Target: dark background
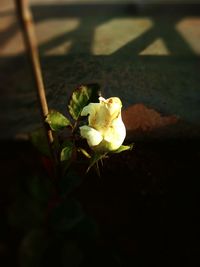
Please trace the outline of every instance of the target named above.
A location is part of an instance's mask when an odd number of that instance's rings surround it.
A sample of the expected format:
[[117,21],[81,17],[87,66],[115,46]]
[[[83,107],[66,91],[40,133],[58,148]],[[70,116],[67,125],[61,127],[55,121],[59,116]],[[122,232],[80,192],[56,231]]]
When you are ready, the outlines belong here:
[[[199,266],[200,243],[199,238],[199,192],[200,128],[199,53],[192,48],[187,41],[176,29],[177,23],[190,17],[189,28],[198,44],[199,5],[182,3],[144,5],[131,3],[117,3],[55,4],[43,4],[33,3],[31,7],[36,24],[53,19],[58,20],[62,18],[79,18],[80,24],[76,30],[57,35],[53,38],[39,44],[42,68],[49,106],[65,113],[67,100],[71,92],[78,84],[95,82],[99,83],[105,96],[120,96],[125,110],[141,102],[148,109],[147,113],[137,112],[137,118],[131,117],[130,121],[124,118],[128,124],[126,144],[134,142],[133,150],[114,155],[105,161],[99,178],[94,170],[85,175],[84,167],[75,166],[80,181],[70,184],[72,190],[65,202],[52,218],[47,216],[49,211],[59,203],[58,199],[52,197],[51,185],[49,181],[49,164],[45,157],[41,156],[28,139],[30,132],[41,126],[29,62],[24,51],[17,51],[22,39],[16,39],[12,46],[9,41],[19,32],[19,26],[12,6],[4,9],[4,4],[1,13],[4,28],[0,33],[0,49],[1,127],[0,153],[1,165],[0,192],[0,266],[100,266],[104,265],[117,266]],[[96,55],[92,51],[95,29],[100,25],[116,19],[133,18],[149,18],[155,23],[153,27],[132,41],[126,43],[113,53]],[[158,37],[162,39],[170,53],[164,56],[160,45],[148,56],[139,54]],[[47,50],[64,44],[69,40],[74,40],[70,50],[59,54],[48,55]],[[178,119],[174,125],[162,123],[163,118],[174,116]],[[3,19],[10,15],[16,18],[10,23],[6,24]],[[52,30],[48,22],[40,35]],[[106,47],[107,33],[102,41],[102,47]],[[7,46],[11,53],[5,52]],[[157,116],[149,110],[155,110]],[[61,192],[65,185],[61,183]],[[72,176],[73,181],[78,178]]]

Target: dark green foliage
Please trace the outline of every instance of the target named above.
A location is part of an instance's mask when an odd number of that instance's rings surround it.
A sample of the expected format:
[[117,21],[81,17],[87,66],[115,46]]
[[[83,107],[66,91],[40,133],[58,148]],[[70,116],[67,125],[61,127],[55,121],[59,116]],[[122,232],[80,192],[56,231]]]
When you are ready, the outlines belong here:
[[61,151],[60,158],[61,161],[69,161],[71,158],[73,150],[73,143],[69,141],[67,142],[66,143],[65,141],[64,146]]
[[39,128],[41,129],[38,129],[30,133],[30,139],[32,143],[37,149],[39,152],[46,156],[50,156],[50,155],[47,139],[43,128]]
[[81,176],[76,173],[75,171],[71,170],[69,170],[69,171],[65,173],[59,182],[59,189],[61,196],[64,196],[71,192],[73,189],[79,185],[80,185],[81,181]]
[[58,235],[69,231],[79,223],[84,218],[84,214],[79,203],[76,200],[72,199],[67,199],[60,204],[53,210],[51,215],[50,222],[52,229],[57,232]]
[[28,231],[33,228],[40,227],[44,220],[47,207],[49,199],[52,193],[52,184],[48,178],[41,176],[24,176],[26,177],[19,178],[16,182],[14,196],[14,200],[10,206],[8,212],[8,218],[9,224],[16,228],[21,229]]

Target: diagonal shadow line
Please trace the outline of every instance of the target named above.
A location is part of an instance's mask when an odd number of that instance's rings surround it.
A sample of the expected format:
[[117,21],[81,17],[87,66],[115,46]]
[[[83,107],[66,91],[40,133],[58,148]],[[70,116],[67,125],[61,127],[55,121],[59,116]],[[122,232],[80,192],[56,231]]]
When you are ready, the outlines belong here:
[[194,55],[194,53],[186,42],[175,29],[175,24],[181,19],[179,18],[175,18],[171,19],[167,25],[168,26],[160,27],[160,21],[158,18],[154,17],[152,19],[154,26],[148,30],[146,31],[135,39],[129,42],[125,45],[112,54],[114,56],[118,56],[118,54],[129,57],[132,53],[132,55],[137,55],[141,52],[152,43],[155,39],[159,38],[163,38],[168,49],[172,54],[175,54],[186,53],[190,55]]
[[111,19],[109,18],[101,17],[92,22],[91,24],[91,20],[87,18],[82,18],[82,19],[78,28],[72,31],[65,33],[62,34],[51,39],[40,45],[40,52],[43,53],[48,50],[56,47],[70,40],[71,41],[73,42],[73,46],[69,52],[71,53],[75,53],[79,52],[80,48],[80,44],[81,36],[84,35],[84,40],[85,38],[86,42],[81,42],[81,46],[82,46],[81,50],[86,54],[91,54],[92,47],[94,35],[94,32],[96,28],[100,24],[106,22],[106,20]]
[[[35,15],[36,22],[43,20],[50,17],[58,17],[56,14],[59,14],[59,17],[70,17],[77,16],[82,19],[81,23],[78,29],[74,31],[69,33],[63,34],[52,39],[41,46],[42,53],[46,49],[50,49],[62,44],[69,39],[73,39],[73,45],[71,49],[71,53],[79,51],[79,40],[84,32],[84,40],[86,40],[83,44],[85,51],[86,54],[90,54],[93,40],[94,30],[95,28],[100,22],[90,25],[90,21],[88,19],[88,15],[95,14],[99,15],[99,7],[105,11],[107,17],[109,14],[109,18],[116,17],[118,18],[127,16],[130,12],[127,15],[127,5],[99,4],[100,5],[92,4],[83,5],[63,5],[55,6],[49,5],[51,6],[47,9],[42,6],[33,6],[32,8]],[[174,26],[172,21],[167,29],[167,34],[165,34],[165,30],[159,28],[160,21],[154,17],[155,22],[155,26],[150,32],[143,34],[136,39],[131,41],[116,53],[121,53],[123,49],[130,50],[130,53],[137,54],[147,47],[151,42],[157,38],[162,36],[165,40],[166,45],[171,52],[176,54],[178,50],[179,51],[187,52],[187,54],[193,54],[191,50],[184,40],[175,30],[173,31]],[[172,32],[170,38],[167,37],[168,32]],[[43,15],[41,17],[41,12],[36,12],[39,8]],[[140,41],[144,43],[143,44],[139,44]],[[110,12],[114,10],[114,14]],[[136,10],[132,11],[132,15]],[[171,7],[168,4],[167,7]],[[132,45],[132,49],[129,47]],[[125,14],[123,12],[126,10]],[[138,47],[141,45],[141,48]],[[179,44],[178,46],[175,44]],[[174,5],[173,8],[174,11]]]
[[75,33],[71,32],[67,32],[67,33],[60,34],[60,35],[50,39],[51,40],[49,40],[45,42],[40,45],[39,46],[40,53],[42,53],[42,54],[49,50],[54,48],[64,43],[65,42],[66,42],[73,39],[73,34]]
[[[125,54],[130,53],[136,55],[148,46],[156,38],[160,37],[164,38],[166,44],[170,51],[176,54],[178,50],[180,52],[187,52],[187,54],[194,54],[190,48],[182,37],[175,29],[175,24],[178,19],[170,19],[164,27],[160,27],[160,17],[154,16],[153,19],[155,23],[154,27],[140,35],[138,38],[131,41],[125,45],[113,54],[114,55],[121,53]],[[106,20],[105,18],[99,19],[99,21],[95,23],[91,24],[87,16],[83,16],[79,28],[72,32],[61,35],[56,37],[41,46],[42,53],[45,49],[49,49],[61,44],[71,38],[75,42],[70,52],[77,52],[79,49],[78,45],[80,38],[83,33],[85,34],[84,39],[87,40],[84,44],[86,54],[90,54],[92,45],[95,27]],[[16,32],[18,28],[18,23],[14,23],[1,34],[1,43],[2,48]],[[36,23],[41,20],[45,20],[47,17],[36,16]],[[54,16],[51,15],[52,9],[52,5],[50,9],[50,15],[47,8],[47,15],[51,17],[56,17],[54,12]],[[73,7],[75,12],[79,12],[78,11],[77,7]],[[64,11],[61,16],[66,15]],[[109,15],[109,19],[114,16]],[[58,6],[59,10],[62,6]],[[67,12],[67,17],[69,14]]]
[[83,18],[80,24],[80,25],[74,33],[73,36],[74,37],[73,42],[74,40],[73,45],[70,52],[72,53],[76,53],[79,52],[80,47],[80,43],[79,40],[82,39],[83,34],[84,36],[84,40],[86,40],[86,41],[81,43],[82,47],[83,47],[84,53],[88,54],[92,54],[92,46],[94,42],[94,38],[95,30],[97,27],[103,23],[104,23],[110,19],[110,17],[96,17],[96,19],[92,21],[94,23],[91,23],[91,20],[87,18]]
[[153,42],[156,39],[154,38],[158,38],[157,32],[155,28],[150,28],[142,34],[140,35],[135,39],[129,42],[112,54],[112,56],[113,56],[117,57],[118,55],[126,57],[128,57],[131,55],[137,55]]
[[187,55],[193,55],[195,54],[189,45],[186,41],[179,33],[175,28],[176,24],[182,19],[185,17],[172,17],[168,18],[167,22],[162,28],[162,30],[158,27],[159,23],[159,21],[157,17],[155,17],[154,20],[157,27],[158,34],[160,33],[161,38],[163,38],[168,48],[171,52],[173,54],[187,53]]
[[[118,4],[109,3],[103,2],[105,3],[97,3],[91,4],[93,3],[75,4],[64,4],[32,5],[31,8],[33,15],[34,21],[36,24],[39,22],[51,19],[69,18],[73,18],[75,17],[85,19],[92,15],[93,16],[97,15],[98,16],[103,13],[103,16],[118,17],[125,17],[131,14],[136,11],[136,4],[122,4],[124,3]],[[17,21],[7,28],[2,32],[0,34],[0,47],[4,47],[9,41],[19,28]],[[0,17],[2,14],[2,17],[11,14],[13,15],[13,11],[8,10],[10,11],[0,12]],[[60,36],[57,42],[59,43],[63,38],[65,41],[65,37]],[[53,41],[51,39],[51,44]]]
[[11,25],[7,27],[4,31],[0,32],[0,48],[4,48],[7,44],[12,37],[13,39],[13,37],[17,32],[19,28],[19,26],[17,22],[15,20]]
[[12,9],[10,10],[0,11],[0,16],[1,18],[13,15],[13,10]]

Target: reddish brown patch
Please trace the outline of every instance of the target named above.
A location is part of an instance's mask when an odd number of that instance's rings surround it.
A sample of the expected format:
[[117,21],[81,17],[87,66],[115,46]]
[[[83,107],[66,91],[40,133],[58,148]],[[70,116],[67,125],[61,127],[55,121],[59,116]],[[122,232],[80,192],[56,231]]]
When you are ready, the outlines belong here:
[[129,107],[122,112],[122,117],[124,122],[127,129],[128,130],[133,131],[137,130],[144,131],[151,131],[157,128],[159,128],[178,123],[178,117],[174,115],[170,116],[163,116],[159,113],[153,109],[151,109],[142,104],[136,104]]

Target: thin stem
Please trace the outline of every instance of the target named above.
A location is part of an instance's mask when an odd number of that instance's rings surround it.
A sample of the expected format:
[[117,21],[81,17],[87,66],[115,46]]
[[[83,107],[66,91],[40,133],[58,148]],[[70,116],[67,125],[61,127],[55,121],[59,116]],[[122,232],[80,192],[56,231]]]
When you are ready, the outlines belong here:
[[96,169],[98,177],[102,178],[101,177],[100,170],[98,160],[96,163]]
[[29,10],[28,0],[15,0],[16,2],[16,6],[19,18],[21,23],[23,34],[25,44],[31,63],[32,70],[36,87],[37,93],[38,101],[40,108],[41,116],[44,127],[48,141],[49,149],[51,153],[54,160],[56,159],[52,146],[53,141],[53,137],[51,129],[46,125],[45,120],[46,115],[47,117],[48,111],[48,107],[46,98],[44,85],[39,58],[38,50],[37,45],[37,41],[35,33],[34,25],[30,9]]

